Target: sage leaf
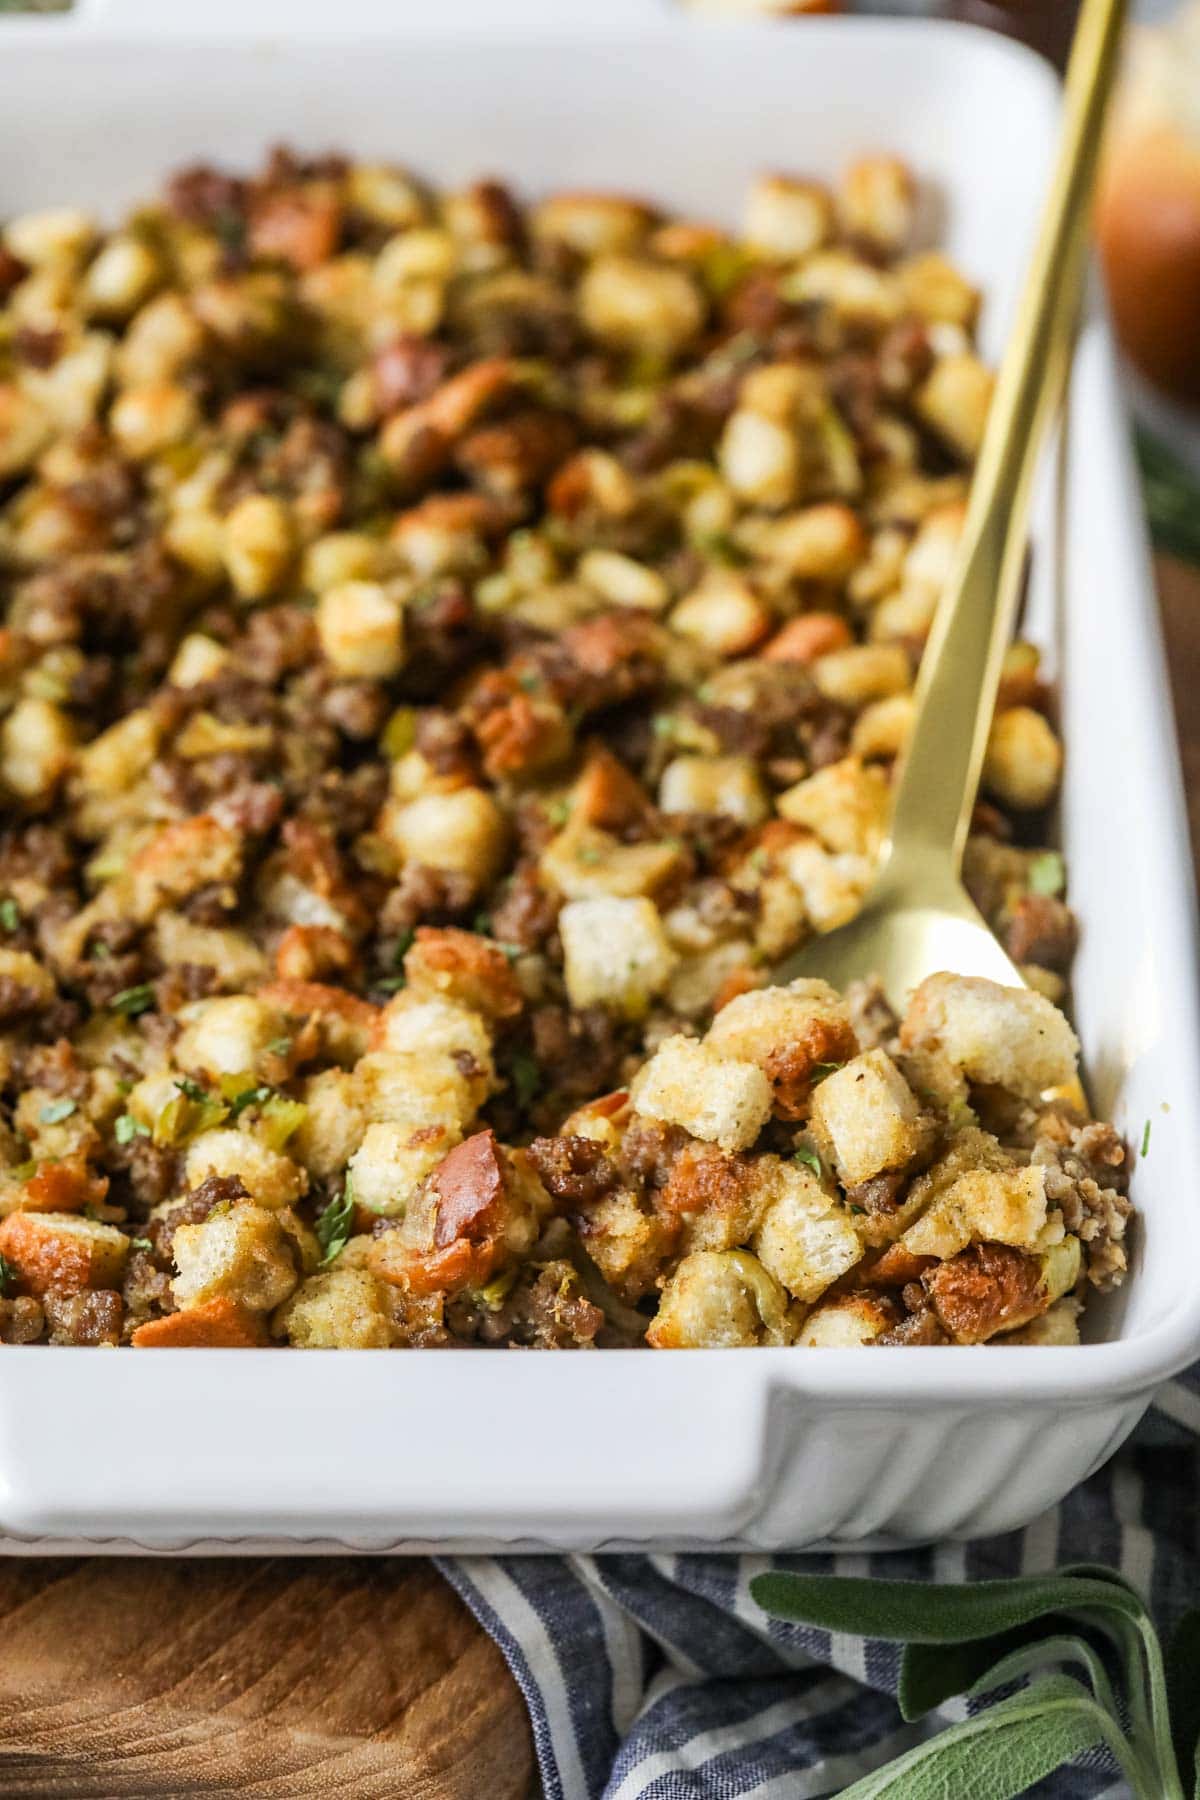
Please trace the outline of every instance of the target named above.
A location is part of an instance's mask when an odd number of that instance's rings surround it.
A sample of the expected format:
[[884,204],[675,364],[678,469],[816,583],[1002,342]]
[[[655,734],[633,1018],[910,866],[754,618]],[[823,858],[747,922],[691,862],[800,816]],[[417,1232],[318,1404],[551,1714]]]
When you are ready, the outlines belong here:
[[1126,1675],[1132,1740],[1143,1751],[1149,1741],[1162,1778],[1162,1800],[1182,1800],[1183,1791],[1176,1764],[1164,1663],[1157,1633],[1139,1593],[1117,1570],[1098,1564],[1066,1565],[1060,1572],[1066,1579],[1102,1583],[1123,1597],[1120,1607],[1097,1615],[1093,1621],[1112,1637],[1120,1651]]
[[1057,1666],[1076,1664],[1087,1676],[1096,1700],[1119,1726],[1121,1712],[1101,1657],[1084,1638],[1065,1632],[1045,1637],[1037,1624],[1014,1632],[962,1646],[907,1645],[901,1661],[898,1697],[904,1719],[915,1722],[957,1695],[981,1696],[1035,1672]]
[[1151,1800],[1117,1726],[1076,1679],[1060,1675],[1046,1677],[891,1762],[843,1791],[840,1800],[971,1800],[1014,1800],[1073,1757],[1102,1744],[1109,1748],[1136,1793]]
[[1090,1611],[1111,1612],[1135,1624],[1147,1615],[1140,1599],[1126,1586],[1076,1574],[1036,1576],[957,1585],[775,1572],[754,1578],[750,1591],[760,1607],[778,1617],[827,1629],[907,1643],[954,1644],[970,1642],[1020,1628],[1046,1616]]

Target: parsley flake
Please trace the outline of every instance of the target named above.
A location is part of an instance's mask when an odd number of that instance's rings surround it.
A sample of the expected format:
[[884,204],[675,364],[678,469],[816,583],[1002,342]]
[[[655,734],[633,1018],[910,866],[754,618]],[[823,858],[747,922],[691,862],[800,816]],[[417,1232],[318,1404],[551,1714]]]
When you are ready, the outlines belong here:
[[21,922],[21,913],[17,901],[11,897],[7,897],[0,901],[0,925],[6,933],[13,933],[18,930]]
[[1145,1159],[1148,1153],[1150,1142],[1152,1121],[1148,1117],[1145,1122],[1141,1141],[1140,1154],[1141,1158]]
[[292,1038],[288,1036],[281,1036],[270,1041],[266,1046],[268,1052],[282,1058],[289,1056],[292,1049]]
[[832,1074],[846,1065],[842,1062],[834,1061],[832,1062],[817,1062],[813,1065],[811,1083],[814,1087],[818,1085]]
[[195,1081],[187,1077],[175,1078],[174,1085],[186,1098],[196,1103],[205,1103],[209,1097],[205,1089]]
[[510,1071],[512,1085],[515,1091],[518,1104],[523,1108],[529,1104],[540,1090],[542,1083],[542,1071],[534,1058],[526,1052],[518,1052],[512,1059]]
[[344,1248],[350,1237],[354,1218],[355,1204],[352,1176],[347,1172],[344,1189],[341,1197],[331,1202],[316,1220],[315,1232],[324,1253],[319,1266],[326,1267],[335,1260]]
[[150,1128],[130,1114],[126,1113],[119,1116],[114,1123],[114,1137],[119,1144],[128,1144],[136,1137],[147,1137],[151,1135]]
[[130,1240],[131,1248],[136,1250],[145,1251],[150,1251],[154,1248],[150,1239],[142,1237],[135,1237]]
[[119,991],[110,1002],[110,1009],[127,1017],[135,1017],[153,1008],[155,1004],[154,988],[148,983],[144,983]]
[[48,1103],[41,1108],[39,1114],[40,1123],[51,1125],[63,1121],[76,1111],[76,1102],[69,1098],[59,1100]]
[[822,1163],[819,1155],[811,1146],[801,1145],[794,1153],[793,1160],[797,1163],[807,1167],[820,1179],[823,1173]]
[[0,1295],[6,1295],[10,1293],[16,1280],[16,1271],[11,1263],[0,1253]]

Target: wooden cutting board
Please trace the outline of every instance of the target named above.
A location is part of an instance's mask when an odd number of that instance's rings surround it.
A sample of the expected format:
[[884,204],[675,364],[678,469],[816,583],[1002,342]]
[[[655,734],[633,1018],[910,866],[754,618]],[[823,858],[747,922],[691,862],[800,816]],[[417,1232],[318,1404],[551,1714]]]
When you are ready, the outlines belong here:
[[[251,1794],[262,1800],[347,1796],[359,1800],[525,1800],[536,1788],[531,1737],[523,1703],[500,1654],[427,1562],[349,1558],[159,1561],[140,1559],[0,1560],[0,1795],[10,1799]],[[1195,846],[1200,846],[1200,571],[1163,559],[1158,569]]]

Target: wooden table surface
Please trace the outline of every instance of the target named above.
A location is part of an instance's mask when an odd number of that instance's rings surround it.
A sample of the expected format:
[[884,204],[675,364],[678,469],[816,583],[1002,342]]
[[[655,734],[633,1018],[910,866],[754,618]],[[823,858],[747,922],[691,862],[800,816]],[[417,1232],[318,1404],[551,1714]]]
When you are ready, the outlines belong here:
[[[368,1800],[526,1800],[536,1786],[531,1738],[523,1703],[499,1653],[427,1562],[344,1558],[280,1560],[14,1559],[0,1564],[0,1796],[150,1797],[250,1793],[262,1800],[294,1800],[339,1795]],[[1200,572],[1162,558],[1158,568],[1195,848],[1200,839]]]

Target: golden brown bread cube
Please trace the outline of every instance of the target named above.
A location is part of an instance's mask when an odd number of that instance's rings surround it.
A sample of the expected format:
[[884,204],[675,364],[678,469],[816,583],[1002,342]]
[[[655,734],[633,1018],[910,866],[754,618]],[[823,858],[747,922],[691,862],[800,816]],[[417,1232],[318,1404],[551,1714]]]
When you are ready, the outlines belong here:
[[229,1299],[253,1312],[270,1312],[290,1295],[299,1282],[297,1243],[280,1214],[249,1201],[238,1201],[227,1207],[215,1209],[202,1223],[179,1225],[173,1234],[172,1251],[178,1272],[171,1283],[171,1292],[182,1310],[221,1298]]
[[14,1212],[0,1224],[0,1252],[15,1271],[22,1291],[40,1298],[51,1290],[72,1293],[87,1289],[120,1287],[131,1240],[112,1226],[74,1214],[60,1213]]
[[722,1057],[710,1047],[678,1034],[666,1039],[635,1077],[630,1092],[635,1109],[648,1117],[682,1126],[694,1136],[719,1145],[727,1151],[746,1149],[754,1142],[772,1110],[772,1090],[764,1073],[752,1063]]
[[656,1349],[727,1348],[790,1343],[794,1334],[794,1321],[786,1291],[752,1254],[742,1249],[722,1252],[699,1251],[683,1260],[665,1287],[657,1315],[647,1331],[645,1340]]
[[1062,1013],[1042,995],[980,978],[941,973],[928,977],[915,991],[901,1027],[902,1047],[939,1050],[973,1082],[995,1085],[1023,1098],[1034,1100],[1047,1089],[1069,1083],[1077,1073],[1078,1041]]
[[852,1189],[884,1171],[904,1169],[918,1162],[932,1146],[936,1128],[887,1053],[875,1048],[855,1058],[825,1077],[812,1096],[809,1122],[812,1135],[846,1187]]
[[772,1084],[775,1108],[782,1118],[799,1119],[807,1115],[815,1075],[828,1074],[830,1065],[841,1065],[857,1054],[859,1046],[845,1004],[825,981],[801,978],[787,985],[759,989],[736,996],[717,1013],[704,1041],[718,1055],[756,1064]]
[[762,1265],[796,1298],[810,1304],[860,1260],[864,1249],[852,1214],[807,1165],[779,1162],[772,1173],[773,1194],[751,1243]]
[[293,1347],[327,1349],[389,1349],[395,1338],[384,1284],[366,1268],[336,1265],[309,1277],[274,1314],[271,1327],[276,1336],[285,1336]]

